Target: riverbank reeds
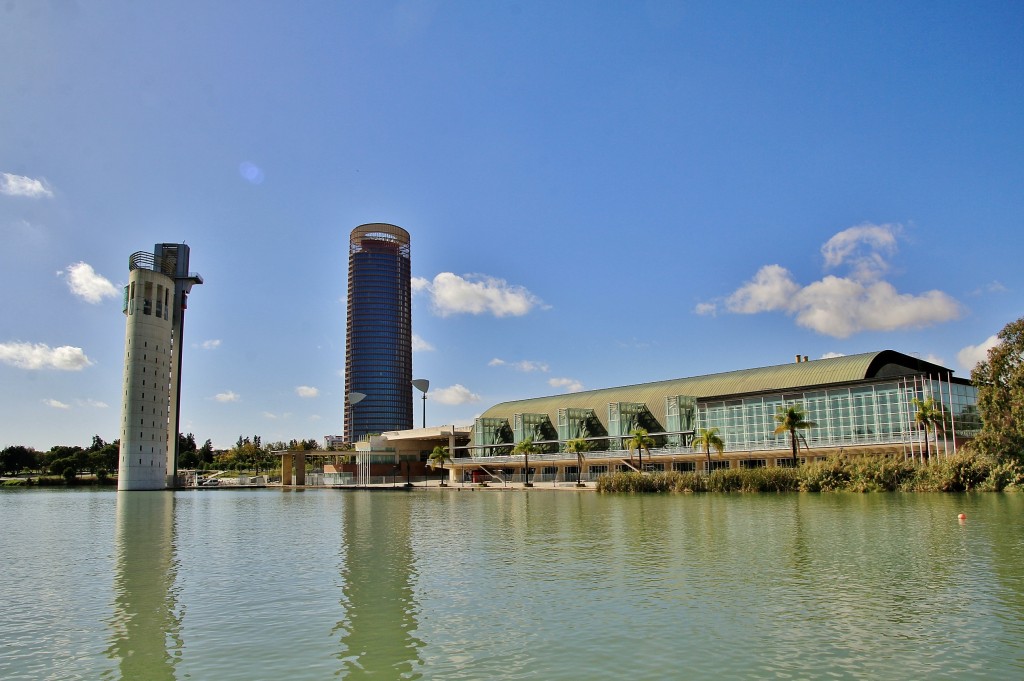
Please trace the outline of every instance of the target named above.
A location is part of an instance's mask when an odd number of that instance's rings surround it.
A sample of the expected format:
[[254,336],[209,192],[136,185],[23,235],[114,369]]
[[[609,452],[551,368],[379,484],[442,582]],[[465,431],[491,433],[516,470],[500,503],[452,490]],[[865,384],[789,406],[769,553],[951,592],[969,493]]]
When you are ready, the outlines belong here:
[[765,467],[748,469],[736,468],[716,470],[709,475],[693,472],[660,472],[656,473],[620,472],[602,476],[596,482],[596,491],[610,493],[776,492],[886,492],[899,491],[944,492],[1024,490],[1024,467],[1013,461],[999,462],[968,452],[922,465],[902,458],[878,456],[834,456],[796,468]]

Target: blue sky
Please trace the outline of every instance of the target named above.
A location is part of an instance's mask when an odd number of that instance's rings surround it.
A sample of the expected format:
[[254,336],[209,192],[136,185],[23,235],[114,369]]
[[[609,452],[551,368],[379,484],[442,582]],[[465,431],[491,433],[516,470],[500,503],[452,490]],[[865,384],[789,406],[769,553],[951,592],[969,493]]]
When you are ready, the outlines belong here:
[[376,221],[397,223],[412,234],[414,375],[431,380],[426,421],[464,424],[498,401],[790,362],[797,353],[812,357],[893,349],[937,361],[964,376],[996,332],[1022,315],[1021,227],[1024,214],[1024,4],[1011,2],[217,2],[94,2],[10,0],[0,8],[0,272],[6,293],[0,302],[0,445],[88,444],[92,435],[117,438],[124,326],[119,300],[130,254],[159,242],[187,242],[205,284],[193,290],[186,322],[181,428],[225,448],[242,433],[276,441],[342,432],[347,237],[354,226]]

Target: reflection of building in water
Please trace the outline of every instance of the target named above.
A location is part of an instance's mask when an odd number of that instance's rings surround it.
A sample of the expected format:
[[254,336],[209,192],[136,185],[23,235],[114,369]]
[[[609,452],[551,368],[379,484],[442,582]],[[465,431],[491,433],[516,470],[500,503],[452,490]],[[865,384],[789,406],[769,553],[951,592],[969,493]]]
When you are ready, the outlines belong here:
[[[344,649],[340,656],[343,663],[342,673],[377,673],[382,678],[399,678],[415,672],[422,664],[418,651],[424,644],[413,634],[417,628],[417,605],[413,597],[414,559],[411,541],[411,499],[396,499],[391,493],[371,492],[352,492],[344,495],[342,527],[342,603],[346,616],[337,626]],[[381,513],[383,502],[387,502],[387,513]]]
[[122,492],[117,497],[114,586],[114,613],[110,620],[111,636],[107,656],[118,661],[122,680],[145,680],[174,679],[175,651],[182,648],[180,636],[181,623],[174,587],[177,571],[177,563],[174,542],[174,496],[170,494],[153,494]]

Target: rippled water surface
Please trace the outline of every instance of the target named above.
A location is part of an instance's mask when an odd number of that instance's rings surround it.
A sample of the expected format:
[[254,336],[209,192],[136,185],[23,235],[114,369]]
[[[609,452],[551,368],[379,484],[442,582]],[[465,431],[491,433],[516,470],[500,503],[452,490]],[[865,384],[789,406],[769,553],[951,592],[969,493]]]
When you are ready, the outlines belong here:
[[626,497],[543,490],[374,492],[267,490],[136,493],[29,490],[0,492],[0,604],[0,679],[329,679],[334,678],[533,679],[922,679],[1024,679],[1024,495],[787,495]]

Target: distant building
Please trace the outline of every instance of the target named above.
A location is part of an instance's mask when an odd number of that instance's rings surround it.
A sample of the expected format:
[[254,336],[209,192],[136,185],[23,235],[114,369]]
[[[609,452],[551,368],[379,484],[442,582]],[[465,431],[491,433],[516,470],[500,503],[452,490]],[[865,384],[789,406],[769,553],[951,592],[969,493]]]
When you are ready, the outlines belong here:
[[203,283],[202,276],[189,272],[189,248],[186,244],[156,244],[153,253],[137,252],[129,257],[129,283],[124,287],[123,312],[127,318],[126,325],[118,483],[118,490],[151,490],[173,488],[176,481],[183,324],[188,293],[193,285]]
[[[373,223],[359,226],[351,232],[349,251],[345,379],[345,439],[352,443],[367,435],[411,428],[413,422],[412,401],[411,292],[410,238],[406,230],[391,224]],[[356,404],[350,405],[347,398],[355,392],[366,396]]]
[[342,448],[348,443],[344,436],[334,435],[324,435],[323,437],[325,450],[330,450],[334,448]]

